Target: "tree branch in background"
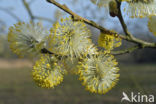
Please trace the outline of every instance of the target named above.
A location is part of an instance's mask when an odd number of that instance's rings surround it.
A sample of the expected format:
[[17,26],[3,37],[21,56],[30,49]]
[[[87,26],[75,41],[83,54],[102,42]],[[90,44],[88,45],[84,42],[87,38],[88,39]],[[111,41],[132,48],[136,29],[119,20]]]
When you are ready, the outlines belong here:
[[132,51],[139,49],[140,48],[142,48],[137,45],[126,49],[125,49],[118,51],[112,51],[111,54],[116,55],[121,55],[127,53],[129,53],[134,52]]
[[29,5],[26,1],[27,0],[22,0],[22,2],[28,13],[30,18],[32,21],[33,23],[34,21],[34,17]]
[[44,20],[49,22],[52,23],[54,22],[52,19],[44,17],[36,16],[34,16],[35,19]]
[[[41,49],[41,53],[43,54],[47,54],[54,55],[60,60],[61,60],[62,56],[59,55],[51,52],[47,49],[46,48],[42,48],[44,49]],[[67,58],[67,56],[64,56],[64,58]]]
[[0,11],[1,10],[5,12],[11,16],[17,21],[21,21],[21,19],[12,12],[7,8],[0,7]]
[[[123,29],[126,35],[126,36],[118,34],[118,36],[123,39],[133,43],[137,44],[137,46],[123,50],[119,51],[116,52],[116,54],[122,54],[131,52],[137,49],[146,48],[156,48],[156,43],[153,43],[147,42],[143,40],[135,38],[132,34],[129,33],[126,25],[122,16],[121,10],[120,9],[121,3],[118,3],[118,7],[119,11],[118,16],[119,19]],[[117,34],[117,33],[111,31],[106,29],[100,25],[95,23],[95,22],[82,17],[75,13],[71,10],[65,5],[62,5],[57,2],[54,0],[47,0],[47,2],[54,4],[56,6],[72,16],[73,18],[73,20],[78,21],[76,20],[81,21],[82,21],[91,26],[95,27],[95,28],[99,29],[99,30],[109,34]],[[114,53],[115,54],[115,50]]]
[[26,0],[22,0],[23,4],[27,11],[31,20],[32,20],[33,23],[35,19],[39,19],[47,21],[53,23],[51,22],[55,22],[49,18],[37,16],[34,16],[30,8],[30,3],[32,3],[36,0],[33,0],[28,3],[27,4]]
[[29,5],[33,4],[36,0],[32,0],[28,2]]

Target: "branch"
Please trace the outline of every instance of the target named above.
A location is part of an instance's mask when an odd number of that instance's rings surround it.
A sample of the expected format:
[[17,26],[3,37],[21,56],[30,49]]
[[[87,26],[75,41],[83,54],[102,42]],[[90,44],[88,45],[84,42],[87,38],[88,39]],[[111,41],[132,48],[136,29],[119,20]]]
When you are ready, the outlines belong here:
[[119,11],[118,12],[117,18],[118,17],[124,31],[126,35],[126,36],[115,33],[117,32],[113,32],[111,31],[106,29],[100,25],[95,23],[95,22],[82,17],[75,13],[71,10],[65,5],[62,5],[57,2],[54,0],[47,0],[47,2],[54,4],[56,6],[72,16],[73,18],[73,20],[78,21],[82,21],[87,24],[96,28],[103,32],[105,32],[107,34],[114,35],[112,34],[117,34],[120,38],[136,44],[138,45],[129,49],[123,50],[119,52],[115,52],[118,54],[128,53],[133,51],[139,48],[156,48],[156,43],[153,43],[147,42],[143,40],[135,38],[131,33],[129,33],[126,25],[122,16],[121,10],[120,8],[121,4],[122,3],[117,1]]
[[43,48],[42,50],[41,48],[41,53],[46,54],[55,54],[51,52],[45,48]]
[[123,50],[117,51],[111,51],[111,54],[116,55],[121,55],[126,53],[130,53],[133,52],[133,51],[138,49],[141,48],[141,46],[140,48],[137,44],[137,46],[134,46]]
[[118,7],[118,15],[117,16],[121,24],[125,34],[126,34],[126,36],[125,40],[129,41],[138,45],[138,47],[145,48],[156,48],[156,43],[153,43],[147,42],[143,40],[135,38],[128,30],[127,26],[123,18],[121,10],[121,0],[120,2],[116,0]]
[[45,17],[35,16],[33,14],[30,8],[30,4],[36,0],[33,0],[28,3],[27,4],[26,0],[22,0],[23,4],[27,11],[31,20],[34,21],[34,19],[41,19],[47,21],[52,22],[54,21],[50,19]]
[[[114,34],[118,34],[115,32],[113,32],[104,28],[104,27],[100,25],[95,23],[95,22],[82,17],[78,15],[71,10],[65,5],[62,5],[57,2],[54,0],[48,0],[46,1],[55,5],[59,8],[61,9],[72,16],[75,21],[82,21],[87,24],[96,28],[103,32],[113,35]],[[123,39],[125,39],[125,37],[119,34],[118,35],[119,37]]]
[[44,54],[48,54],[56,56],[60,61],[62,58],[62,57],[67,58],[67,56],[61,56],[57,54],[50,52],[48,49],[44,48],[42,50],[41,48],[41,53]]
[[5,12],[11,16],[17,21],[21,21],[21,19],[9,10],[6,8],[4,8],[0,7],[0,11],[1,10]]
[[124,31],[124,32],[128,37],[129,38],[133,37],[131,33],[128,31],[127,26],[128,25],[126,25],[121,12],[121,2],[117,1],[116,0],[118,7],[118,15],[117,16],[120,22],[120,24],[121,24]]

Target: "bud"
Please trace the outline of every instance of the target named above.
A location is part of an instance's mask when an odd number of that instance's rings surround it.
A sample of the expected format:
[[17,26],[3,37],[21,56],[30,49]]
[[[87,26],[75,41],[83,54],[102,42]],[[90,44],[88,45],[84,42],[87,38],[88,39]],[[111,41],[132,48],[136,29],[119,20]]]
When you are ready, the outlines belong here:
[[118,15],[118,6],[116,1],[114,0],[113,0],[109,2],[109,10],[110,16],[114,17]]

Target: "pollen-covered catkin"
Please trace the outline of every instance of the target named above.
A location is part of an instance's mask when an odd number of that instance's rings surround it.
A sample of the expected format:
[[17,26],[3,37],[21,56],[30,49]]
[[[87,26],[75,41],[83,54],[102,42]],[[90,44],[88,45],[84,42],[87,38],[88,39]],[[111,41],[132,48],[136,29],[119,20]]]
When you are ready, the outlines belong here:
[[142,18],[147,17],[151,15],[156,15],[156,0],[126,0],[127,4],[124,8],[125,13],[130,17],[133,18]]
[[94,50],[94,46],[90,38],[91,34],[89,30],[85,24],[85,23],[78,21],[74,22],[70,16],[69,18],[61,19],[60,22],[56,22],[53,26],[53,28],[51,28],[50,32],[49,41],[48,39],[49,50],[62,56],[67,56],[71,58],[71,59],[80,57],[86,55],[87,55],[90,50]]
[[155,35],[156,37],[156,16],[149,16],[148,25],[149,31],[153,33],[153,35]]
[[114,35],[106,34],[101,32],[101,33],[98,39],[98,46],[103,47],[105,48],[105,52],[108,53],[110,53],[110,51],[117,47],[121,46],[122,43],[120,38],[118,36]]
[[113,56],[107,54],[103,54],[101,51],[99,55],[94,55],[89,57],[91,58],[87,58],[80,62],[78,68],[79,66],[79,70],[80,78],[78,79],[82,80],[82,83],[86,88],[88,90],[91,92],[95,93],[104,94],[114,87],[116,84],[118,80],[119,76],[120,75],[116,73],[120,70],[118,69],[120,68],[116,67],[117,63]]
[[64,70],[62,66],[58,61],[57,57],[48,55],[46,54],[47,55],[42,55],[40,59],[41,60],[36,61],[36,62],[33,68],[32,73],[33,78],[36,83],[39,87],[46,88],[54,88],[54,86],[56,86],[62,82],[63,80],[63,75],[64,75],[66,71]]
[[22,57],[25,56],[35,56],[40,53],[40,51],[45,45],[45,41],[47,36],[49,32],[44,28],[43,27],[41,23],[33,24],[32,22],[28,23],[20,22],[18,23],[13,26],[12,26],[9,28],[8,39],[10,46],[11,50],[18,55]]

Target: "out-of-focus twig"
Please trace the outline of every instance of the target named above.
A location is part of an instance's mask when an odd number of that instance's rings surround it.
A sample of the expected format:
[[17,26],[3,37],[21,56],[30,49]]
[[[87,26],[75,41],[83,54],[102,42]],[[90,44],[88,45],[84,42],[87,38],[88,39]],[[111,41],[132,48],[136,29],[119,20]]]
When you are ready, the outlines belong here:
[[30,8],[30,3],[34,2],[35,0],[30,1],[29,3],[27,2],[25,1],[27,0],[22,0],[23,4],[27,11],[32,22],[34,22],[35,19],[40,19],[51,22],[52,24],[53,21],[49,18],[37,16],[34,16]]
[[52,20],[52,19],[44,17],[36,16],[33,17],[36,19],[38,19],[47,21],[51,23],[55,22]]
[[12,12],[7,8],[0,7],[0,11],[1,10],[5,12],[11,16],[17,21],[21,21],[21,19]]
[[133,46],[129,48],[117,51],[111,51],[111,54],[116,55],[121,55],[127,53],[134,52],[132,51],[136,50],[140,48],[137,44],[136,46]]
[[32,22],[34,22],[34,18],[35,19],[29,5],[26,1],[27,0],[22,0],[22,2],[27,11]]

